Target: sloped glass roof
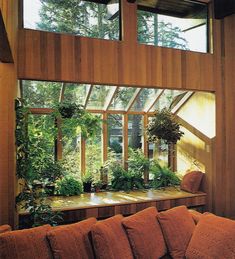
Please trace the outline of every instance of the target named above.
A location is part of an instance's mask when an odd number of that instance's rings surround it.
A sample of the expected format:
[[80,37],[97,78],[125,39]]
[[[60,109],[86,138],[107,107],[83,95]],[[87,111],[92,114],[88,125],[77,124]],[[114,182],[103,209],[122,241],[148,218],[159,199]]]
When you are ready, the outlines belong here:
[[66,83],[52,82],[32,81],[26,80],[28,81],[22,81],[22,90],[23,97],[28,105],[33,108],[52,108],[54,105],[63,100],[84,105],[86,109],[99,112],[106,111],[126,113],[137,113],[135,114],[153,112],[158,109],[168,108],[173,109],[181,100],[185,99],[186,94],[191,92],[178,90],[172,90],[153,88],[146,88],[100,85],[82,84]]

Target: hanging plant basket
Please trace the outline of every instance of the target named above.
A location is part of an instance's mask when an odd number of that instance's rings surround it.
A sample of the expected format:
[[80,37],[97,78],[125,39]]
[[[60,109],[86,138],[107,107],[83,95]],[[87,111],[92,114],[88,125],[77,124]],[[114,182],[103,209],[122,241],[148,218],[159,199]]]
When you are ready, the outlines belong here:
[[180,141],[180,139],[184,133],[180,129],[180,125],[176,120],[174,115],[167,109],[162,109],[161,111],[157,111],[155,117],[151,120],[147,126],[146,133],[147,133],[148,141],[151,142],[159,142],[157,141],[162,140],[167,144],[176,144],[179,139]]

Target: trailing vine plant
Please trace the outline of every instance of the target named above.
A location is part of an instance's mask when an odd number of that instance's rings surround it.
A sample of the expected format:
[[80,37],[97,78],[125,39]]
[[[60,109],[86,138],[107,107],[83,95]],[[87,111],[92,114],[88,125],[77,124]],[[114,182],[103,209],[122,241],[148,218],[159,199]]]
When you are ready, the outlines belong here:
[[25,107],[21,99],[15,99],[16,123],[15,135],[16,141],[16,173],[19,180],[21,180],[21,189],[19,193],[16,198],[16,202],[19,207],[28,211],[30,216],[30,221],[27,225],[27,227],[33,227],[45,224],[57,225],[62,219],[61,214],[57,212],[52,211],[51,206],[46,202],[48,195],[45,191],[45,189],[40,186],[35,185],[35,179],[37,179],[37,173],[33,168],[29,150],[30,140],[28,134],[28,116],[30,112],[28,108]]

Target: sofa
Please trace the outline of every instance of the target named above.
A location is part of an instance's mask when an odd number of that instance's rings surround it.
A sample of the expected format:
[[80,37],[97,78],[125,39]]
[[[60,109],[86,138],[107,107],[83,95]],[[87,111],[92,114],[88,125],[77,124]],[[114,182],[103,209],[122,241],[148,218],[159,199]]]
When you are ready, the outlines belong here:
[[53,227],[46,225],[29,229],[11,231],[10,227],[4,226],[0,227],[0,259],[91,259],[95,258],[102,259],[153,259],[162,258],[217,259],[225,258],[230,259],[235,258],[235,222],[231,220],[208,213],[201,214],[195,211],[189,210],[184,206],[180,206],[159,213],[155,207],[150,207],[128,217],[117,215],[104,220],[98,221],[94,218],[90,218],[73,224]]

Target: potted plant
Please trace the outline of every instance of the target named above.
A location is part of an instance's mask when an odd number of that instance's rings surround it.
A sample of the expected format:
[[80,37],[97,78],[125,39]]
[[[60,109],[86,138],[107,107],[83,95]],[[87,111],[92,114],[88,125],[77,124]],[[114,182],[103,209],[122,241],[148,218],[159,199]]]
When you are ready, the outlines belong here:
[[171,169],[166,166],[161,166],[158,161],[154,160],[153,160],[150,167],[150,173],[152,174],[153,178],[153,179],[150,184],[150,186],[156,189],[163,187],[171,186],[175,186],[180,185],[180,179]]
[[93,184],[93,177],[91,173],[89,172],[87,172],[83,175],[82,179],[84,192],[91,192],[92,182]]
[[66,118],[71,118],[75,115],[77,115],[82,116],[84,113],[84,107],[83,105],[69,102],[64,101],[60,103],[56,106],[56,108],[61,116],[61,117],[65,119]]
[[146,133],[147,133],[148,141],[151,142],[158,142],[158,140],[162,140],[167,144],[176,144],[179,139],[180,141],[180,139],[184,133],[180,130],[180,124],[176,121],[175,116],[167,109],[165,108],[160,111],[157,111],[155,117],[151,120],[147,126]]
[[53,161],[50,159],[49,158],[46,162],[45,166],[44,166],[39,174],[41,181],[45,183],[45,190],[48,195],[54,195],[55,189],[55,185],[56,181],[62,178],[65,174],[64,170],[59,161]]
[[101,188],[102,188],[103,184],[101,180],[97,180],[93,182],[93,186],[95,190],[95,192],[100,192]]
[[57,192],[59,195],[66,196],[80,195],[83,191],[83,187],[82,182],[78,180],[71,176],[66,176],[57,182]]

